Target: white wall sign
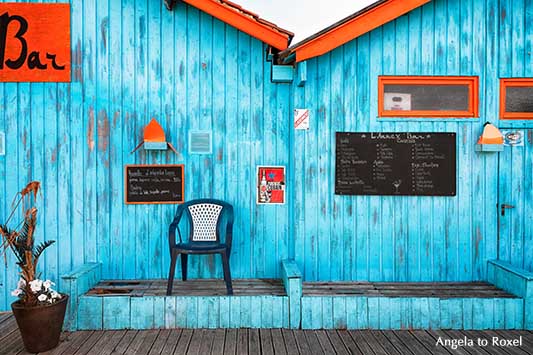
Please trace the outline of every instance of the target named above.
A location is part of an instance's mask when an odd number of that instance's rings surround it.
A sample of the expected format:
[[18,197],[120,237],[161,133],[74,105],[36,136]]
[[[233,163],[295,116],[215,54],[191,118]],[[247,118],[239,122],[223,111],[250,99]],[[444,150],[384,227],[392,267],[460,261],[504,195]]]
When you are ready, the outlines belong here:
[[393,111],[397,110],[402,111],[407,111],[411,110],[411,94],[401,93],[384,93],[384,110],[389,111]]
[[0,156],[4,156],[5,154],[5,134],[4,132],[0,132]]
[[310,125],[309,110],[310,109],[295,109],[294,112],[294,128],[298,130],[308,130]]
[[521,130],[502,130],[501,132],[504,137],[504,145],[507,146],[524,146],[524,132]]

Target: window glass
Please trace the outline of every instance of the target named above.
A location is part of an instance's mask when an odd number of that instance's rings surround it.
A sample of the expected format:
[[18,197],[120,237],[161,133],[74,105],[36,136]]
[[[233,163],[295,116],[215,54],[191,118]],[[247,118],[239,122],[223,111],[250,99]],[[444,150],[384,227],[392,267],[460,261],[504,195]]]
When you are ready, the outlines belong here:
[[505,107],[506,112],[512,112],[516,113],[523,112],[533,112],[533,81],[531,86],[511,86],[507,87],[505,92],[506,96]]

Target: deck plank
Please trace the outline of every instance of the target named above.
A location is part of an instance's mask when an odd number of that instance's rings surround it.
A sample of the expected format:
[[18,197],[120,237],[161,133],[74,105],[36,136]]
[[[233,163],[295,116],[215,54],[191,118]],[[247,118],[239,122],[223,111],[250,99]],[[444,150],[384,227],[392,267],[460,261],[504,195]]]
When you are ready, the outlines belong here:
[[398,346],[404,349],[408,349],[414,355],[433,355],[428,350],[423,347],[409,331],[403,330],[398,331],[386,332],[387,337],[392,341],[394,336],[399,340]]
[[91,350],[86,354],[91,355],[107,355],[112,353],[115,347],[120,341],[123,337],[127,331],[107,331],[109,332],[104,332],[103,336],[102,336]]
[[287,355],[287,352],[283,336],[281,329],[272,329],[271,332],[273,348],[274,348],[274,353],[277,355]]
[[137,350],[134,354],[143,355],[145,355],[149,353],[151,349],[159,334],[160,330],[158,329],[153,329],[155,330],[150,330],[144,331],[145,335],[143,342],[141,344]]
[[298,346],[293,331],[286,329],[282,329],[281,331],[286,351],[288,355],[299,354]]
[[259,331],[258,329],[250,329],[248,335],[249,333],[249,354],[260,354],[261,352],[261,342],[260,338]]
[[249,342],[248,329],[238,329],[237,338],[236,351],[237,355],[246,354],[248,354],[249,344]]
[[79,331],[75,332],[67,332],[63,333],[61,337],[60,344],[55,348],[42,354],[43,355],[64,355],[74,354],[90,337],[93,331]]
[[316,331],[308,330],[304,330],[305,335],[311,351],[310,353],[313,354],[322,354],[324,353],[322,349],[319,341],[316,335]]
[[214,355],[223,355],[224,353],[225,340],[226,332],[224,329],[216,329],[214,335],[213,343],[211,349],[211,354]]
[[187,354],[194,355],[199,355],[200,353],[200,349],[203,337],[204,337],[205,329],[196,329],[192,331],[192,335],[189,346],[186,352]]
[[367,354],[372,355],[370,354],[375,354],[371,346],[368,342],[363,335],[364,334],[360,331],[349,331],[349,333],[355,343],[361,351],[363,354]]
[[[160,352],[161,355],[170,355],[174,354],[174,351],[177,346],[177,345],[182,334],[182,330],[180,329],[171,329],[165,342]],[[161,332],[160,335],[161,337]]]
[[385,348],[373,335],[372,331],[368,330],[364,330],[360,331],[361,334],[363,339],[367,342],[376,355],[389,355]]
[[349,353],[338,333],[337,330],[326,330],[326,333],[333,347],[336,354],[339,355],[349,355]]
[[394,343],[390,341],[391,340],[384,336],[382,331],[374,330],[372,330],[368,332],[370,337],[371,335],[381,346],[386,352],[387,354],[392,355],[403,355],[394,345]]
[[101,337],[104,335],[105,331],[94,331],[88,339],[82,345],[73,355],[86,355],[92,349],[93,349]]
[[166,342],[172,330],[168,329],[161,329],[159,333],[152,346],[148,355],[160,355],[162,352]]
[[138,332],[139,331],[133,330],[128,330],[120,341],[115,348],[115,353],[118,354],[124,354],[133,340],[136,336]]
[[364,354],[359,348],[354,341],[352,337],[347,330],[339,330],[338,333],[345,347],[349,350],[352,355],[372,355],[370,354]]
[[174,348],[173,354],[186,354],[188,350],[191,340],[192,340],[193,332],[191,329],[183,329],[180,336],[178,341]]
[[293,332],[296,343],[300,354],[310,354],[311,351],[304,332],[303,330],[295,330]]
[[333,346],[328,336],[324,330],[317,330],[315,333],[317,338],[324,353],[328,354],[332,354],[335,353],[334,347]]
[[237,346],[237,329],[228,329],[226,330],[225,331],[225,337],[223,354],[231,355],[235,355],[236,354]]
[[206,329],[201,331],[203,331],[203,336],[201,340],[201,344],[200,345],[198,354],[203,355],[210,354],[212,347],[215,335],[215,331],[212,329]]
[[267,355],[274,355],[274,351],[273,346],[271,331],[270,329],[261,329],[259,330],[261,349],[260,353]]

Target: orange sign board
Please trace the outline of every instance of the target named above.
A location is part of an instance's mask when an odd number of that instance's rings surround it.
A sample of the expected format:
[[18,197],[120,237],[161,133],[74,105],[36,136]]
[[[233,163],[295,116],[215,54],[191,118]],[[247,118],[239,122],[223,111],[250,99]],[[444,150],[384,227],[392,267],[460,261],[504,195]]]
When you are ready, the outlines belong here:
[[70,4],[64,3],[0,3],[0,82],[71,82],[70,21]]

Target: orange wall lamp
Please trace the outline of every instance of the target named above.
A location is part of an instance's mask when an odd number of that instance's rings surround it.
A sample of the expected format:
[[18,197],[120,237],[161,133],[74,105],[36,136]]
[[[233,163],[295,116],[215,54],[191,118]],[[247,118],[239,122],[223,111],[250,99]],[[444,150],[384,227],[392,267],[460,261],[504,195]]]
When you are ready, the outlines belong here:
[[167,142],[166,139],[164,130],[154,117],[146,127],[145,126],[143,141],[137,145],[131,153],[133,153],[143,146],[145,150],[165,150],[169,147],[174,153],[178,154],[178,153],[171,143]]
[[503,151],[504,147],[504,139],[503,135],[497,127],[487,121],[484,125],[483,132],[479,139],[475,148],[476,151],[485,152],[496,152]]

